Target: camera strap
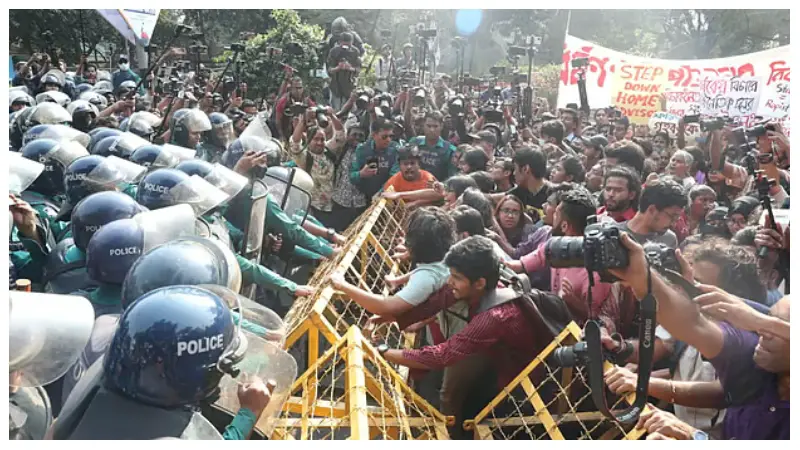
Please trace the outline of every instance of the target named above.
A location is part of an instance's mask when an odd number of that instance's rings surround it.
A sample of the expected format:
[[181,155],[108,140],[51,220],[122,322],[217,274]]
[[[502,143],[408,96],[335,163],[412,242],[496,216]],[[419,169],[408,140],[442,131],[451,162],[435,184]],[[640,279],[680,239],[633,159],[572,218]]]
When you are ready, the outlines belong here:
[[622,424],[630,424],[637,421],[646,404],[648,389],[654,354],[655,335],[657,304],[652,292],[652,278],[648,261],[647,286],[647,295],[640,301],[640,309],[638,370],[638,374],[635,400],[631,406],[621,411],[612,412],[607,405],[605,393],[606,389],[603,364],[605,360],[603,346],[601,340],[601,328],[603,324],[598,320],[588,320],[584,328],[584,336],[589,352],[588,374],[593,400],[597,408],[606,416]]

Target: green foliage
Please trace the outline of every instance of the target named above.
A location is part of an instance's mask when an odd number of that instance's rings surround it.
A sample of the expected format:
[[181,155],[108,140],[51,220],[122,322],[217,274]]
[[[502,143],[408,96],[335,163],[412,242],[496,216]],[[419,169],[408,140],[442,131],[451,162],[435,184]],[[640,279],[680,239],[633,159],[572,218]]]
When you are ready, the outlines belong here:
[[[247,41],[245,52],[239,56],[241,76],[241,80],[247,83],[249,96],[259,98],[277,90],[284,78],[284,72],[279,63],[285,63],[297,70],[297,74],[303,79],[308,91],[319,92],[322,85],[322,79],[311,76],[313,72],[322,67],[323,57],[317,54],[319,45],[324,39],[323,29],[319,26],[302,22],[295,10],[272,10],[270,17],[274,22],[274,26],[268,29],[265,33],[256,35]],[[299,43],[304,50],[303,55],[292,55],[285,51],[282,55],[270,58],[268,48],[286,49],[288,43]],[[232,55],[231,51],[226,51],[215,60],[222,63],[226,62]]]

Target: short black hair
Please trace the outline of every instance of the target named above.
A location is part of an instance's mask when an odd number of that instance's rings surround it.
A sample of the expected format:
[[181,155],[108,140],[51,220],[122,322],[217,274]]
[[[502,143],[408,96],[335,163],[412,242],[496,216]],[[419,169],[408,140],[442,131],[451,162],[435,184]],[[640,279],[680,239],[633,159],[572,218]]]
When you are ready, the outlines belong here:
[[546,121],[542,124],[540,132],[543,138],[548,137],[554,138],[557,142],[561,142],[564,139],[565,129],[564,123],[557,119],[555,120],[550,120]]
[[382,131],[394,131],[395,124],[388,120],[380,119],[372,123],[371,130],[373,134],[378,133]]
[[573,123],[574,123],[576,127],[580,125],[580,117],[578,111],[572,108],[569,108],[569,107],[562,110],[562,114],[566,113],[567,114],[571,115],[573,119]]
[[450,212],[450,214],[456,225],[456,232],[459,234],[466,233],[470,236],[474,236],[478,235],[482,236],[486,235],[484,222],[479,211],[472,207],[467,205],[459,205]]
[[466,175],[456,175],[449,178],[445,181],[445,190],[454,193],[456,197],[460,197],[466,189],[471,187],[476,188],[478,187],[474,179]]
[[483,149],[472,148],[463,153],[461,160],[469,166],[469,173],[477,171],[485,171],[489,159]]
[[533,176],[540,179],[545,177],[547,174],[547,159],[541,150],[528,147],[523,147],[514,154],[512,162],[521,168],[528,166],[530,169]]
[[583,233],[587,224],[588,217],[596,214],[597,206],[592,195],[585,189],[579,187],[564,193],[560,196],[561,213],[565,220],[574,228],[578,234]]
[[755,225],[750,225],[743,228],[736,233],[731,240],[732,244],[744,246],[755,247],[755,238],[758,231],[759,227]]
[[619,117],[614,120],[614,124],[619,124],[624,125],[626,130],[630,127],[630,122],[628,117],[623,115]]
[[484,193],[489,193],[493,192],[495,188],[495,184],[490,173],[486,171],[476,171],[469,174],[470,177],[475,181],[478,186],[479,190]]
[[578,183],[582,183],[585,178],[585,170],[581,161],[577,156],[567,155],[562,157],[560,161],[563,167],[565,172],[568,176],[572,176],[574,182]]
[[635,169],[638,173],[642,173],[645,157],[644,152],[638,144],[628,140],[622,140],[612,144],[606,148],[605,153],[606,158],[616,158],[618,163],[625,164]]
[[243,109],[249,107],[256,107],[256,103],[253,100],[249,99],[245,99],[242,103],[242,104],[241,108]]
[[491,200],[477,188],[467,188],[459,198],[460,204],[471,206],[480,212],[485,225],[488,227],[492,225],[493,221],[493,209]]
[[635,210],[638,205],[642,190],[642,181],[637,172],[632,168],[626,165],[619,165],[607,170],[604,176],[603,187],[608,179],[608,178],[613,177],[624,178],[627,182],[627,189],[631,192],[635,192],[635,196],[631,203],[631,205]]
[[672,145],[672,139],[666,131],[659,131],[654,134],[653,139],[657,137],[661,137],[665,139],[668,148]]
[[766,287],[759,276],[758,267],[758,261],[754,249],[739,245],[735,245],[723,240],[712,240],[701,243],[699,247],[692,252],[693,262],[704,261],[713,264],[719,268],[718,286],[731,294],[763,304],[766,300]]
[[500,277],[500,261],[491,240],[483,236],[472,236],[455,244],[445,256],[445,264],[450,268],[463,275],[473,283],[483,278],[486,282],[486,290],[494,290]]
[[443,123],[443,116],[441,112],[437,111],[433,110],[435,111],[429,111],[425,113],[423,121],[424,120],[426,120],[430,118],[435,120],[441,124]]
[[640,146],[642,150],[646,157],[650,155],[653,151],[652,141],[648,138],[644,138],[632,137],[631,141]]
[[563,182],[550,185],[549,194],[547,200],[548,203],[554,203],[556,206],[561,200],[561,196],[565,193],[570,191],[576,188],[575,184],[571,182]]
[[405,240],[414,264],[441,262],[448,250],[455,241],[455,224],[452,218],[440,208],[434,207],[423,207],[413,212],[410,217]]
[[662,178],[646,185],[643,189],[639,203],[639,212],[645,212],[651,205],[660,211],[670,207],[679,207],[684,208],[687,206],[688,200],[682,185],[672,180],[666,178]]

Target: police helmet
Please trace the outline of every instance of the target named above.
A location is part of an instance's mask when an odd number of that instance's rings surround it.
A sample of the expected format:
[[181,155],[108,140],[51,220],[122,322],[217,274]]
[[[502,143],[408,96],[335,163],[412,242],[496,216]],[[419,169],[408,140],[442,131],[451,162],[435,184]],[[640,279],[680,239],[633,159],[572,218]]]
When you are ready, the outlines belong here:
[[147,167],[149,171],[162,168],[172,168],[179,164],[180,160],[171,152],[160,145],[152,144],[148,144],[140,147],[134,151],[129,160],[144,167]]
[[334,34],[338,34],[343,32],[347,30],[348,24],[345,18],[340,16],[333,20],[331,24],[331,32]]
[[171,408],[212,402],[219,396],[219,384],[224,375],[238,376],[236,365],[244,356],[246,341],[239,328],[234,323],[230,309],[223,299],[208,290],[193,286],[171,286],[152,291],[139,298],[120,317],[119,326],[111,342],[104,364],[106,387],[138,402],[164,408]]
[[101,111],[105,109],[108,105],[108,101],[106,97],[100,93],[92,90],[81,93],[79,96],[79,100],[85,100],[94,105]]
[[33,112],[35,107],[28,107],[14,113],[14,120],[10,124],[9,136],[10,146],[14,149],[20,149],[23,145],[23,138],[29,127],[28,120]]
[[64,85],[65,80],[55,74],[52,71],[45,74],[40,80],[40,84],[43,86],[52,85],[57,86],[60,90]]
[[172,143],[186,147],[194,147],[189,144],[189,135],[192,133],[202,133],[212,129],[211,123],[207,115],[202,111],[198,109],[189,109],[179,117],[175,118],[171,135]]
[[89,91],[92,89],[92,85],[88,83],[81,83],[77,85],[76,86],[76,92],[79,96],[84,93]]
[[25,92],[20,90],[10,90],[9,95],[9,108],[19,105],[23,105],[29,107],[35,105],[35,100],[29,95]]
[[227,115],[217,112],[212,112],[209,116],[209,120],[213,128],[206,133],[206,141],[218,148],[226,149],[234,139],[235,135],[233,127],[233,122]]
[[172,169],[158,169],[147,174],[140,182],[136,198],[139,203],[152,210],[184,203],[191,205],[198,216],[205,214],[226,201],[229,197],[225,192],[215,187],[197,175],[190,176],[180,170]]
[[84,252],[92,236],[105,225],[116,220],[131,218],[146,209],[129,196],[115,191],[105,191],[90,195],[79,202],[72,210],[70,224],[75,246]]
[[68,125],[71,123],[72,117],[64,107],[58,104],[49,102],[44,102],[44,103],[33,106],[30,114],[27,118],[27,128],[41,124],[61,124]]
[[196,175],[204,179],[214,186],[223,191],[230,197],[234,197],[249,183],[247,178],[219,164],[212,164],[207,161],[196,159],[181,162],[175,168],[190,175]]
[[60,91],[47,91],[41,93],[36,96],[36,102],[37,104],[49,102],[51,103],[55,103],[63,107],[67,107],[71,101],[70,95]]
[[62,142],[74,142],[85,148],[88,144],[90,140],[90,136],[84,132],[68,126],[59,124],[45,124],[34,126],[28,129],[23,138],[23,146],[37,139],[50,139]]
[[132,133],[149,141],[152,141],[152,136],[154,132],[154,127],[157,127],[161,123],[162,119],[154,114],[147,111],[140,111],[133,114],[120,125],[120,130]]
[[71,212],[73,207],[80,201],[93,193],[118,190],[127,183],[131,183],[138,179],[147,169],[114,156],[105,157],[98,155],[88,155],[73,161],[66,169],[64,175],[64,185],[66,192],[66,200],[62,205],[58,215],[59,220]]
[[93,154],[98,154],[102,156],[108,156],[113,155],[125,159],[129,159],[133,152],[140,147],[151,144],[150,142],[130,132],[123,132],[120,135],[106,138],[96,144],[93,149]]
[[122,287],[121,297],[123,309],[127,308],[132,302],[146,293],[161,287],[184,284],[189,285],[197,285],[206,284],[223,286],[237,292],[241,286],[241,272],[235,256],[231,250],[214,238],[192,237],[184,237],[166,243],[150,250],[135,261],[128,272]]
[[[228,148],[222,156],[221,161],[224,166],[232,169],[243,155],[248,151],[254,151],[258,153],[267,152],[267,167],[280,165],[282,153],[282,147],[279,141],[272,138],[268,139],[264,139],[254,136],[249,136],[236,139]],[[259,175],[263,176],[263,173]]]
[[[29,187],[44,171],[45,167],[42,163],[23,157],[21,153],[15,152],[9,152],[9,179],[8,186],[10,194],[19,195]],[[10,227],[13,227],[13,214]]]
[[68,112],[72,115],[72,126],[81,131],[86,132],[90,130],[93,122],[99,115],[99,110],[95,105],[85,100],[76,100],[67,107]]
[[75,160],[87,155],[85,149],[73,142],[60,142],[50,139],[38,139],[29,143],[21,149],[22,157],[41,163],[45,166],[44,170],[31,185],[32,190],[44,195],[55,195],[64,192],[64,174],[68,166]]
[[104,127],[99,127],[89,131],[90,140],[87,146],[87,150],[94,155],[95,151],[94,150],[96,145],[103,139],[110,136],[118,136],[122,134],[122,131],[116,129]]

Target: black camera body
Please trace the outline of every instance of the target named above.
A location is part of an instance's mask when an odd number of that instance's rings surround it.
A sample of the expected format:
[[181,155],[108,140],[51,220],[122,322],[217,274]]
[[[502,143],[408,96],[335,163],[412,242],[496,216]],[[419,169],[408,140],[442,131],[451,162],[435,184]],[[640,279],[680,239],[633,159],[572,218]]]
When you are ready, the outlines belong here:
[[466,104],[466,100],[464,96],[460,94],[451,97],[448,101],[448,111],[451,116],[463,117],[465,113]]
[[425,105],[428,95],[427,90],[423,87],[416,87],[412,89],[414,93],[412,101],[414,106],[421,106]]
[[571,67],[574,68],[584,68],[588,66],[589,66],[589,58],[587,57],[583,57],[581,58],[576,58],[572,59],[571,63]]
[[304,103],[300,102],[294,102],[284,110],[284,115],[288,117],[293,117],[297,115],[301,115],[305,112],[307,107]]
[[709,132],[713,131],[720,130],[726,125],[727,121],[722,117],[716,117],[716,118],[704,120],[699,120],[699,124],[701,131],[705,132]]
[[316,118],[317,122],[321,128],[327,128],[329,123],[329,119],[327,115],[324,107],[320,106],[313,107],[313,112]]
[[230,50],[234,52],[244,52],[246,47],[244,43],[232,43],[230,46]]
[[506,73],[506,68],[502,66],[494,66],[490,68],[490,74],[496,77],[500,77],[498,76],[503,75]]
[[669,247],[664,244],[650,241],[644,244],[643,247],[646,257],[651,266],[660,271],[667,269],[677,272],[681,272],[680,264],[678,262],[675,250]]
[[422,38],[428,39],[433,38],[437,36],[437,30],[435,29],[424,29],[418,28],[417,31],[417,35]]
[[517,46],[510,46],[508,49],[508,56],[512,58],[516,58],[521,57],[526,55],[528,50],[526,48]]
[[588,271],[599,273],[602,281],[613,282],[618,280],[608,273],[607,269],[619,269],[627,267],[629,263],[628,251],[621,243],[621,232],[616,223],[605,222],[601,223],[592,223],[586,227],[583,237],[570,236],[554,237],[549,239],[545,247],[545,256],[552,268],[585,267]]

